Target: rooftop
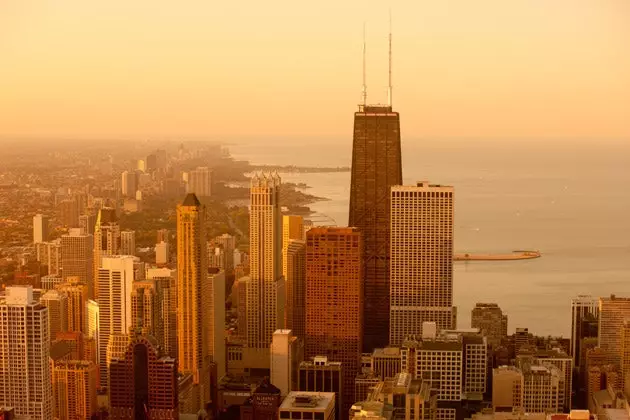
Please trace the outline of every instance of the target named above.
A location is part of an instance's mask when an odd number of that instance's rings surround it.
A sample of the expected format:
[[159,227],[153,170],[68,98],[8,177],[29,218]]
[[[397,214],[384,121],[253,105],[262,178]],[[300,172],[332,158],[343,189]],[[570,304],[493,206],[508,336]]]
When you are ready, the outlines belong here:
[[329,406],[334,407],[335,393],[331,392],[315,392],[291,391],[286,397],[280,407],[280,410],[287,411],[303,411],[306,409],[310,411],[325,411]]
[[194,193],[190,193],[188,194],[187,194],[182,203],[182,206],[193,207],[199,207],[201,204],[197,197]]

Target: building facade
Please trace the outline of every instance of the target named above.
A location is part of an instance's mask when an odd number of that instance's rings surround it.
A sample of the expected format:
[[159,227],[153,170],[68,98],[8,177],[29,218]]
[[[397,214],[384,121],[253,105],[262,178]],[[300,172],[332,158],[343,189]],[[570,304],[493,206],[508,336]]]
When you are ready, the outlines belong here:
[[98,370],[96,365],[92,362],[80,360],[62,360],[54,363],[54,366],[52,370],[54,402],[55,406],[55,417],[59,419],[76,420],[82,420],[89,419],[97,410],[97,382]]
[[285,307],[285,327],[292,330],[295,335],[304,340],[306,333],[306,242],[299,240],[290,240],[286,250],[286,258],[287,268],[285,276],[285,288],[286,292]]
[[78,281],[88,286],[88,296],[93,299],[95,286],[93,258],[94,240],[93,236],[88,234],[82,234],[79,229],[71,229],[68,235],[62,235],[61,239],[62,251],[62,256],[63,278],[65,282],[71,277],[78,277]]
[[471,312],[471,327],[479,329],[483,335],[487,337],[488,343],[492,348],[496,348],[501,345],[501,341],[505,338],[507,338],[508,326],[508,316],[502,312],[501,308],[495,303],[477,303]]

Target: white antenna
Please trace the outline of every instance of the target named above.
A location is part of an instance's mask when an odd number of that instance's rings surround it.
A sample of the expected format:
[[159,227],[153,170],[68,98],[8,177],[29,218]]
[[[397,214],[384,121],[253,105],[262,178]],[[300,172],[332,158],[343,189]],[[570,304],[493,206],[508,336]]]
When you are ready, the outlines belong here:
[[388,82],[388,104],[391,108],[392,104],[392,27],[391,8],[389,11],[389,49],[388,66],[389,64],[388,73],[389,77]]
[[367,104],[367,96],[366,73],[366,25],[364,21],[363,28],[363,69],[362,82],[363,80],[362,89],[362,100],[364,108]]

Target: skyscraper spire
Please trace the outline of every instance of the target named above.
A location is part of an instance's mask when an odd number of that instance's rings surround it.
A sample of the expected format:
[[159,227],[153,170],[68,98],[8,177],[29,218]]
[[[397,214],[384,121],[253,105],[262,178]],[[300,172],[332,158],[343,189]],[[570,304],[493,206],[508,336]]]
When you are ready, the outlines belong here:
[[364,21],[363,28],[363,47],[362,51],[363,55],[362,70],[363,71],[362,76],[362,103],[364,108],[367,104],[367,96],[366,73],[366,25]]
[[388,104],[391,108],[392,104],[392,27],[391,8],[389,11],[389,44],[388,67]]

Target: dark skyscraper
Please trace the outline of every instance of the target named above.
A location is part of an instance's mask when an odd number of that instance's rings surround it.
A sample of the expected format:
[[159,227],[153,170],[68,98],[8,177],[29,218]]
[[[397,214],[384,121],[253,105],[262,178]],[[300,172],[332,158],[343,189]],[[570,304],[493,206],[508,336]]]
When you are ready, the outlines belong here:
[[363,106],[355,113],[354,126],[349,221],[349,226],[359,228],[362,233],[364,245],[363,261],[365,282],[364,321],[366,325],[363,346],[364,351],[370,351],[378,347],[386,347],[389,339],[389,259],[390,237],[390,187],[402,184],[402,175],[400,125],[399,114],[392,111],[392,106]]

